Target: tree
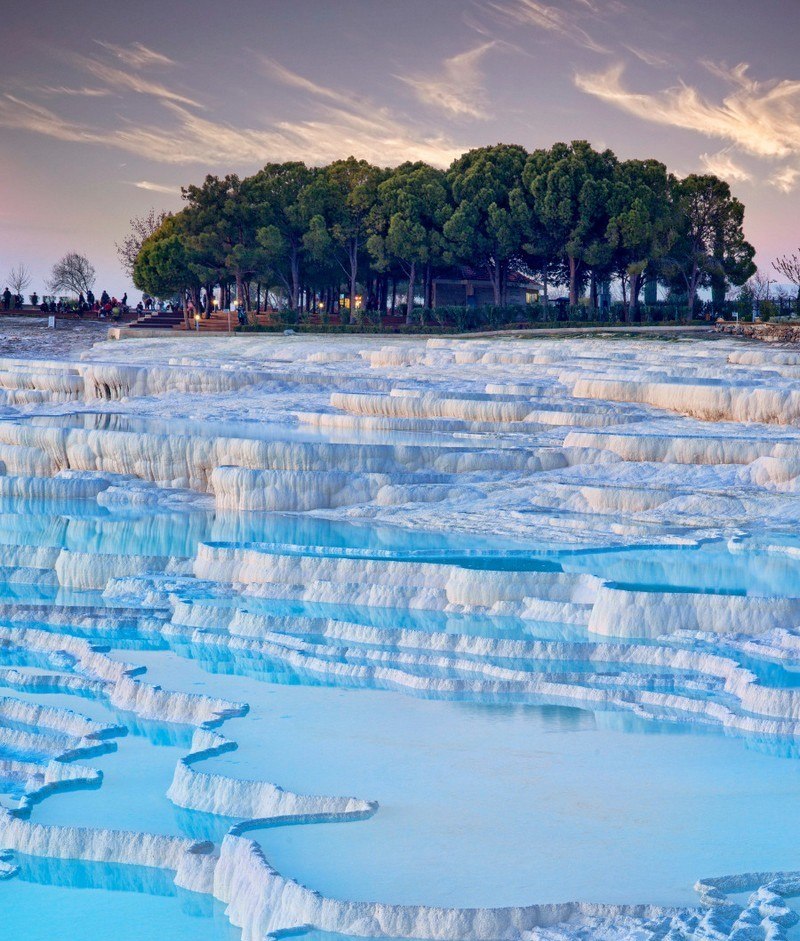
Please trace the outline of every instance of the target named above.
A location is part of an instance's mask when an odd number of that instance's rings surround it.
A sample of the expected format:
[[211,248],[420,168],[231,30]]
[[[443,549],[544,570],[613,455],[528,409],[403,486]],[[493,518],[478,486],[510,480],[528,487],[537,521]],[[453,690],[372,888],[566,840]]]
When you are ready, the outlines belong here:
[[742,287],[742,293],[750,297],[753,301],[758,302],[770,299],[771,289],[774,282],[759,271],[756,272]]
[[569,270],[569,298],[571,307],[578,303],[578,290],[584,266],[602,264],[607,261],[606,234],[609,219],[608,206],[617,160],[610,150],[596,152],[587,141],[574,141],[569,145],[557,142],[550,150],[536,150],[528,157],[523,176],[525,185],[533,200],[533,210],[538,223],[558,247],[558,253],[566,260]]
[[368,240],[367,246],[377,270],[382,272],[390,269],[394,260],[399,264],[408,279],[408,289],[406,322],[411,323],[417,272],[420,266],[427,265],[441,259],[445,245],[443,228],[452,213],[446,178],[443,172],[421,162],[413,163],[409,162],[397,167],[378,187],[376,204],[371,217],[372,234]]
[[122,267],[128,277],[132,279],[135,262],[144,241],[157,231],[167,217],[172,214],[165,211],[158,211],[151,207],[144,216],[130,218],[130,231],[121,243],[114,243]]
[[664,259],[663,268],[669,276],[680,278],[685,285],[690,311],[694,310],[697,292],[702,287],[710,287],[724,296],[726,285],[741,286],[756,272],[754,261],[755,250],[743,234],[744,207],[740,201],[731,195],[729,184],[715,176],[693,174],[675,182],[673,198],[677,217],[677,238],[671,254]]
[[388,173],[363,160],[352,157],[336,161],[321,170],[310,185],[304,189],[301,202],[303,211],[309,217],[309,227],[304,239],[304,247],[318,261],[331,253],[347,278],[350,314],[355,310],[359,268],[365,257],[366,242],[369,235],[368,218],[377,198],[377,188]]
[[772,266],[775,271],[784,276],[791,283],[797,287],[797,302],[800,307],[800,255],[793,253],[794,254],[782,256],[772,262]]
[[449,244],[449,254],[455,260],[484,269],[492,283],[495,303],[504,304],[507,276],[515,260],[519,258],[522,244],[530,234],[531,214],[522,179],[527,153],[521,146],[499,144],[469,151],[453,163],[446,174],[454,204],[453,212],[442,230]]
[[249,311],[250,307],[249,292],[243,288],[255,276],[267,272],[267,258],[256,237],[256,206],[253,195],[253,177],[243,180],[232,174],[221,179],[208,174],[202,186],[189,186],[181,190],[190,210],[191,233],[188,237],[188,246],[206,270],[216,270],[233,278],[236,285],[236,297]]
[[256,210],[256,241],[263,251],[265,261],[286,289],[291,310],[298,309],[306,250],[303,239],[309,228],[310,220],[306,203],[302,198],[302,192],[313,183],[317,171],[310,169],[302,162],[289,162],[281,164],[269,163],[248,182]]
[[775,282],[760,271],[756,271],[742,286],[735,297],[739,311],[739,315],[752,315],[755,320],[756,314],[763,317],[773,312],[772,298],[780,302],[786,295],[775,289]]
[[145,239],[136,257],[132,275],[134,285],[140,290],[156,297],[166,298],[181,295],[186,291],[197,293],[200,282],[193,268],[193,257],[186,238],[183,224],[188,214],[185,210],[180,213],[166,217],[158,229]]
[[629,294],[626,318],[629,322],[636,317],[641,286],[647,271],[669,252],[676,238],[676,222],[671,199],[671,180],[664,165],[654,160],[630,160],[618,164],[615,170],[609,205],[610,216],[606,236],[618,268],[628,275]]
[[85,294],[91,290],[96,280],[96,272],[87,257],[77,252],[68,252],[53,267],[48,287],[54,294],[63,291],[70,292],[75,295]]
[[24,263],[20,263],[9,271],[7,278],[7,282],[12,292],[22,298],[26,289],[32,283],[32,277],[28,268]]

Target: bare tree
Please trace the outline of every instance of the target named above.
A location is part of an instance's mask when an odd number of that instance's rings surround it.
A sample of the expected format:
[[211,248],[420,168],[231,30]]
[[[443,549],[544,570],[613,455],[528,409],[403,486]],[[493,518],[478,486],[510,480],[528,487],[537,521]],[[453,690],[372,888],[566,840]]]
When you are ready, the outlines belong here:
[[53,293],[64,291],[77,295],[81,293],[85,295],[94,285],[96,277],[95,269],[86,257],[76,252],[68,252],[53,267],[51,276],[48,286]]
[[12,268],[8,274],[7,278],[7,282],[11,291],[16,295],[23,296],[26,289],[31,283],[32,279],[31,273],[24,263],[19,263],[16,267]]
[[800,256],[796,253],[789,255],[785,255],[773,261],[772,265],[775,271],[782,275],[790,282],[798,288],[798,301],[800,304]]
[[770,299],[771,287],[775,282],[767,277],[758,270],[743,286],[742,291],[754,301],[759,302]]
[[143,217],[133,217],[130,221],[130,232],[121,243],[115,243],[116,250],[122,266],[128,277],[132,279],[134,264],[144,241],[158,229],[161,225],[171,214],[165,211],[157,211],[152,207]]

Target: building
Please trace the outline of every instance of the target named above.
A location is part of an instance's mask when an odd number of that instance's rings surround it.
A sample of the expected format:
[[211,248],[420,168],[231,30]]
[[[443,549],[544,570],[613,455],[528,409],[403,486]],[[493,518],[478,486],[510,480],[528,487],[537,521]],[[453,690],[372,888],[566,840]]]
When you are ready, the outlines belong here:
[[[462,269],[445,276],[433,278],[431,289],[431,308],[448,306],[465,307],[479,307],[493,305],[495,300],[493,283],[489,280],[478,277],[475,272],[468,269]],[[508,275],[506,286],[506,304],[510,306],[520,306],[539,303],[542,286],[532,278],[523,274],[515,272]]]

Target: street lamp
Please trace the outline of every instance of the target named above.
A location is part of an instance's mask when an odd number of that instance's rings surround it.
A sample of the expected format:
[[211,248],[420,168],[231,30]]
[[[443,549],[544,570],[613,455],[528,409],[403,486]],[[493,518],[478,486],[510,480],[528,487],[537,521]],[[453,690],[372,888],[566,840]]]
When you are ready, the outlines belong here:
[[200,319],[201,319],[199,311],[196,311],[194,315],[195,325],[195,329],[199,334],[200,328]]

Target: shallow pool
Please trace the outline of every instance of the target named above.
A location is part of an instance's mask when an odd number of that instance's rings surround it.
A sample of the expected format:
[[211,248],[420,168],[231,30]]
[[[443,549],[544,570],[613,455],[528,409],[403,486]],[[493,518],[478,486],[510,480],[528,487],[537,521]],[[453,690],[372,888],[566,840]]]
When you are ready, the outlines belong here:
[[[20,582],[8,571],[0,624],[92,641],[112,661],[136,664],[141,678],[171,690],[245,702],[249,711],[216,727],[239,747],[201,761],[196,767],[236,779],[266,780],[302,794],[349,795],[380,804],[370,819],[257,827],[250,832],[277,871],[333,898],[453,907],[518,905],[571,900],[691,906],[695,879],[729,872],[793,868],[800,839],[800,764],[787,737],[727,732],[711,719],[645,714],[629,708],[632,688],[685,690],[696,701],[733,705],[729,691],[697,673],[582,657],[581,648],[596,643],[584,623],[462,611],[331,605],[302,597],[271,597],[195,576],[191,565],[203,544],[233,548],[267,544],[304,558],[337,559],[345,549],[365,561],[434,565],[502,578],[593,577],[632,589],[725,592],[748,598],[788,594],[797,583],[797,558],[751,546],[713,542],[694,546],[576,554],[548,546],[531,547],[303,518],[165,511],[123,512],[77,501],[68,507],[6,500],[0,506],[0,548],[23,547],[37,563]],[[57,652],[36,655],[10,639],[0,650],[0,694],[71,711],[117,729],[105,753],[75,759],[103,772],[102,784],[53,794],[30,809],[33,824],[149,832],[218,845],[239,817],[186,810],[166,797],[177,764],[191,749],[192,727],[138,716],[114,705],[103,693],[66,690],[63,676],[86,677],[86,669]],[[164,869],[32,857],[16,854],[17,875],[0,886],[4,940],[143,937],[219,939],[237,936],[211,897],[179,890]],[[489,666],[551,677],[569,674],[592,689],[620,689],[621,697],[593,709],[511,686],[501,695],[468,685],[435,687],[428,679],[461,679]],[[380,673],[306,670],[274,649],[228,647],[217,640],[249,637],[230,620],[238,611],[265,618],[266,628],[325,663],[366,663],[380,653],[399,674],[417,676],[415,686],[394,686]],[[74,591],[67,582],[60,552],[115,559],[156,559],[132,574],[109,575],[110,590]],[[721,637],[716,652],[756,667],[763,683],[791,689],[792,670],[749,651],[746,660]],[[484,643],[461,662],[427,662],[419,645],[445,635]],[[570,654],[526,666],[503,642],[571,643]],[[49,591],[35,591],[32,582],[47,567],[61,574]],[[20,799],[19,787],[0,778],[8,807]],[[53,676],[52,688],[29,685],[35,672]],[[34,554],[43,547],[56,551],[47,566]],[[19,746],[7,741],[0,754],[19,758]],[[370,640],[364,628],[385,632]],[[410,632],[399,649],[398,631]]]

